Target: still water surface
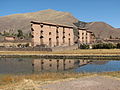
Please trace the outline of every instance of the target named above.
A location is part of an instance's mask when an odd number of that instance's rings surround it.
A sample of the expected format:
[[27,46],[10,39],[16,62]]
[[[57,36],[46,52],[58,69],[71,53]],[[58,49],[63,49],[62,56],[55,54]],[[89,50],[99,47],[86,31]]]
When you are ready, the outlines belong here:
[[34,73],[51,72],[63,72],[67,71],[78,72],[107,72],[116,71],[120,71],[120,61],[112,60],[105,60],[107,61],[99,60],[101,61],[97,60],[89,60],[73,59],[40,59],[36,58],[38,59],[32,58],[0,58],[0,74],[29,74]]

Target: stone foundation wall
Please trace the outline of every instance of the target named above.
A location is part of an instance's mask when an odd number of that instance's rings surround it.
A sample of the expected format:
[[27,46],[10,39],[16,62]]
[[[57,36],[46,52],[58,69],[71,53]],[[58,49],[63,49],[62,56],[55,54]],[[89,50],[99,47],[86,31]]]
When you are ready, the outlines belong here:
[[51,48],[47,48],[37,47],[31,48],[33,47],[21,48],[6,48],[0,47],[0,51],[52,51],[52,49]]
[[73,45],[71,46],[62,46],[50,48],[53,50],[51,51],[65,51],[70,50],[74,50],[78,49],[78,45]]

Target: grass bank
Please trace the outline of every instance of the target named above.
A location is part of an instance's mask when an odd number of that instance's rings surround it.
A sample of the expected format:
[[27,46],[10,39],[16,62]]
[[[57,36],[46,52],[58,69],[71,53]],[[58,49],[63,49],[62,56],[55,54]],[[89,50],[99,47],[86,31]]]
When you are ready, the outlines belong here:
[[[28,83],[31,88],[31,86],[34,87],[34,86],[33,84],[41,86],[40,85],[56,82],[54,81],[59,81],[70,80],[72,79],[85,77],[88,76],[86,77],[91,76],[96,76],[96,75],[100,76],[98,75],[103,76],[108,76],[120,78],[120,71],[116,72],[111,72],[95,73],[48,73],[38,74],[22,75],[0,75],[0,89],[6,88],[6,87],[9,89],[7,90],[13,90],[13,88],[18,87],[16,88],[23,87],[23,85],[27,87],[28,87]],[[12,87],[12,89],[8,88],[8,87]],[[6,90],[8,89],[6,89],[4,89]]]
[[86,49],[82,50],[84,49],[79,49],[79,50],[63,51],[58,52],[54,52],[38,51],[0,51],[0,57],[9,57],[7,58],[14,57],[28,57],[33,58],[31,57],[35,58],[39,57],[37,58],[44,58],[48,59],[49,58],[54,59],[52,58],[57,59],[59,59],[57,58],[61,59],[65,58],[63,59],[76,59],[74,58],[79,59],[101,59],[99,60],[104,59],[110,59],[119,60],[120,58],[120,49]]
[[72,54],[87,55],[120,55],[120,49],[80,49],[78,50],[74,50],[66,51],[54,52],[40,51],[0,51],[0,55],[33,55],[48,54]]
[[88,55],[120,55],[120,49],[79,49],[77,50],[66,51],[56,52],[51,52],[54,54],[75,54]]

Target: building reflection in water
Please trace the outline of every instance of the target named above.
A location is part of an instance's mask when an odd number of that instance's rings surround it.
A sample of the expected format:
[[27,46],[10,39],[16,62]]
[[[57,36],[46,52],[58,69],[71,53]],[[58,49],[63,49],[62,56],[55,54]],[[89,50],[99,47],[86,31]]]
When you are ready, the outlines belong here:
[[50,72],[48,71],[53,72],[51,71],[55,72],[54,71],[56,72],[69,70],[76,69],[83,66],[84,65],[90,64],[93,65],[91,64],[99,65],[103,64],[104,65],[108,63],[110,61],[100,61],[96,60],[98,61],[92,60],[85,60],[77,59],[79,60],[75,59],[77,60],[71,59],[40,59],[24,58],[0,58],[0,74],[9,73],[30,73],[45,72],[43,71],[48,72],[46,71]]
[[80,60],[66,59],[35,59],[32,61],[33,71],[34,72],[40,72],[44,71],[42,72],[47,71],[63,71],[71,69],[84,65],[88,64],[90,61],[91,60]]

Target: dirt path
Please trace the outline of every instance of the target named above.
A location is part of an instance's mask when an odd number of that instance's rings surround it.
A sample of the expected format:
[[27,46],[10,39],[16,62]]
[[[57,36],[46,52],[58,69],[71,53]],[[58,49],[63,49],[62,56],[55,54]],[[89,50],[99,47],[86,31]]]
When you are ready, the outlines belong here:
[[105,77],[99,76],[96,76],[92,77],[86,77],[73,80],[60,82],[55,83],[41,86],[42,87],[38,87],[41,88],[43,90],[120,90],[120,80],[118,80],[114,78]]

